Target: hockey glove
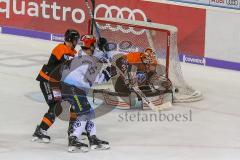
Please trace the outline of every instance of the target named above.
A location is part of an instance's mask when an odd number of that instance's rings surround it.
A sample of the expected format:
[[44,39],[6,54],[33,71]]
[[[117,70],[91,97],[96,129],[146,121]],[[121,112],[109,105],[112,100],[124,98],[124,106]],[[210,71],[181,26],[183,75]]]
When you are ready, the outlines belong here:
[[112,65],[107,67],[103,70],[102,74],[103,73],[105,77],[105,78],[107,81],[112,77],[113,77],[117,75],[117,71],[115,66]]
[[98,41],[98,46],[99,50],[104,51],[109,51],[108,43],[106,38],[100,37]]

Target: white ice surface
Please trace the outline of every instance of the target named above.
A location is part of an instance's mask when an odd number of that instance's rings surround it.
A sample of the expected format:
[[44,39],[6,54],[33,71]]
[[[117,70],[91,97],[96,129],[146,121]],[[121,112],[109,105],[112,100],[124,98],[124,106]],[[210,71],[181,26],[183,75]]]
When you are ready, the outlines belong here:
[[[35,128],[48,108],[46,104],[41,102],[41,96],[37,101],[28,97],[35,94],[37,96],[41,95],[38,83],[35,79],[43,63],[47,61],[50,51],[56,44],[56,43],[43,40],[0,34],[0,107],[0,160],[75,160],[75,159],[86,160],[161,160],[240,160],[240,72],[199,66],[197,65],[183,64],[184,78],[195,88],[203,92],[204,96],[204,100],[194,103],[175,105],[173,110],[165,112],[167,114],[187,114],[191,109],[192,113],[192,121],[184,122],[135,122],[122,122],[119,115],[127,111],[115,110],[96,120],[98,137],[107,140],[111,143],[111,149],[107,151],[92,151],[88,153],[79,153],[71,154],[67,152],[67,122],[57,120],[48,133],[54,141],[50,144],[42,144],[30,142],[31,136]],[[150,111],[140,112],[143,113],[150,113]],[[136,111],[131,111],[131,113],[136,113]]]

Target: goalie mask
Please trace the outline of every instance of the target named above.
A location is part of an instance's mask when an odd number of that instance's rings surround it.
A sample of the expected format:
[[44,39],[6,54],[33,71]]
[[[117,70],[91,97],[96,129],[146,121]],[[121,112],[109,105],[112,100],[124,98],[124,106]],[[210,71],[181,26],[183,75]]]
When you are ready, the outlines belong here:
[[153,49],[149,48],[146,48],[144,52],[144,55],[147,56],[151,57],[155,57],[155,51],[154,53]]
[[144,64],[151,64],[155,63],[155,53],[151,48],[147,48],[147,50],[146,48],[144,52],[141,56],[141,58]]
[[80,45],[82,49],[89,49],[94,50],[95,48],[96,38],[92,35],[83,35],[81,38]]

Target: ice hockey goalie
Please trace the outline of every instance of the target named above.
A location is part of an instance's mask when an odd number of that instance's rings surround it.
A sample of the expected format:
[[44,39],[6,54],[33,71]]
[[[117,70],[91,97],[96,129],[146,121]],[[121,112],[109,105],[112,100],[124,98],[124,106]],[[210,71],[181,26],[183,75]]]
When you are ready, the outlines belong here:
[[[144,52],[131,52],[120,55],[115,54],[119,58],[112,58],[116,59],[115,64],[119,70],[119,73],[113,84],[116,93],[110,92],[104,92],[104,96],[106,103],[114,105],[118,108],[124,109],[128,109],[132,107],[139,107],[143,109],[149,108],[148,106],[142,102],[142,97],[138,96],[139,95],[134,94],[134,90],[132,88],[133,85],[137,85],[142,92],[154,103],[159,105],[159,104],[163,103],[163,95],[171,93],[171,82],[166,78],[162,75],[157,74],[156,69],[158,67],[162,67],[157,64],[154,51],[150,48],[146,48]],[[119,103],[115,102],[119,101]],[[118,97],[118,99],[115,98]]]

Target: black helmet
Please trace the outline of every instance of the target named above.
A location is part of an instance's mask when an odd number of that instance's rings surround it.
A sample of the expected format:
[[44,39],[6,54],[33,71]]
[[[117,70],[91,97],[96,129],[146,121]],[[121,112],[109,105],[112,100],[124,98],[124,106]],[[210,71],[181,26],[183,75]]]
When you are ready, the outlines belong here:
[[79,32],[73,29],[68,29],[65,33],[65,41],[68,42],[72,42],[73,44],[74,41],[78,41],[80,37],[80,36]]

